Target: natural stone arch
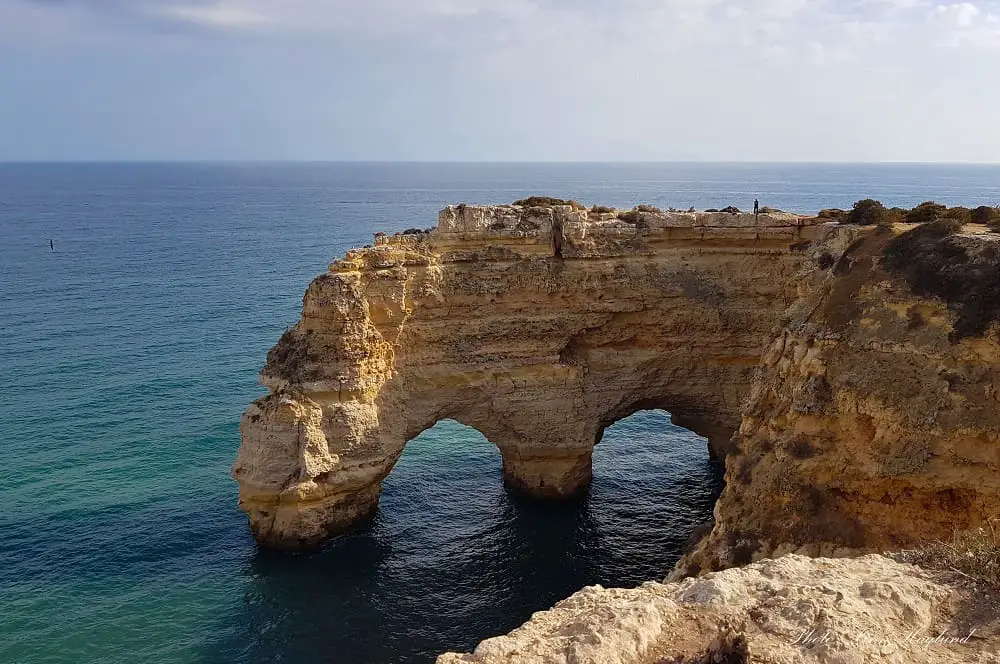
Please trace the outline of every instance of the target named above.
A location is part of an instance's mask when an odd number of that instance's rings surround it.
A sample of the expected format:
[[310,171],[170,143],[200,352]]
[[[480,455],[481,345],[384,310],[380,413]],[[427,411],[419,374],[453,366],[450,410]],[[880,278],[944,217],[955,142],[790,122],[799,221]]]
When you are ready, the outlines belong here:
[[657,398],[644,398],[616,408],[607,413],[600,421],[595,445],[600,443],[607,428],[638,413],[650,411],[663,411],[670,415],[671,423],[708,440],[708,457],[714,460],[723,460],[730,451],[730,442],[739,425],[738,420],[734,422],[724,415],[713,413],[699,404],[690,402],[687,398],[668,395]]
[[350,252],[311,284],[304,297],[302,318],[273,348],[260,377],[271,393],[251,406],[241,422],[242,445],[233,472],[256,537],[262,544],[284,548],[309,547],[369,516],[376,508],[381,484],[409,440],[441,419],[453,419],[476,429],[500,449],[507,487],[538,498],[560,498],[579,492],[590,483],[592,451],[605,426],[635,411],[656,406],[671,411],[675,422],[709,438],[715,456],[723,456],[763,347],[784,310],[798,297],[795,275],[808,261],[809,242],[828,232],[795,215],[641,213],[631,222],[568,208],[460,207],[443,211],[435,232],[378,239],[374,248]]

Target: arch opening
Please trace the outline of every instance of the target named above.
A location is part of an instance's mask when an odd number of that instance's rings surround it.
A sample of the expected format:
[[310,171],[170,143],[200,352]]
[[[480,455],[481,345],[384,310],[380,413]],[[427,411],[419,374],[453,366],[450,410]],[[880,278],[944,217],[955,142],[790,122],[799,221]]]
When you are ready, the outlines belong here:
[[610,427],[639,413],[653,411],[664,412],[669,418],[669,424],[687,431],[702,439],[711,459],[722,462],[732,450],[732,438],[739,425],[738,418],[729,417],[712,412],[690,399],[689,398],[649,398],[632,401],[608,412],[600,421],[595,441],[595,446],[602,441],[605,431]]
[[662,577],[693,543],[694,539],[712,523],[714,507],[724,487],[724,461],[712,454],[709,439],[679,424],[677,416],[661,408],[640,408],[603,427],[593,456],[594,474],[590,499],[600,524],[610,537],[625,542],[636,532],[644,534],[626,546],[610,548],[616,553],[606,564],[619,573],[620,583],[638,583],[650,578]]
[[628,409],[628,413],[600,427],[592,456],[587,456],[588,490],[574,495],[582,499],[566,503],[518,500],[525,493],[508,480],[509,453],[477,428],[453,419],[440,419],[411,438],[383,482],[377,524],[390,531],[406,530],[406,535],[391,535],[419,540],[431,547],[454,547],[453,533],[463,533],[471,537],[491,537],[482,529],[497,528],[498,510],[507,512],[507,518],[542,511],[552,519],[545,528],[552,529],[557,520],[566,519],[565,528],[585,521],[592,540],[599,533],[608,540],[589,544],[598,550],[596,567],[608,569],[601,582],[626,584],[664,575],[690,546],[693,535],[711,523],[713,508],[723,488],[724,463],[712,454],[708,438],[677,423],[678,416],[658,407],[647,408],[643,402]]
[[462,515],[468,510],[478,513],[490,513],[503,491],[500,480],[501,460],[498,448],[478,429],[453,419],[440,419],[411,438],[383,481],[378,520],[390,527],[404,527],[409,530],[435,531],[443,521],[450,523],[456,528],[469,527]]

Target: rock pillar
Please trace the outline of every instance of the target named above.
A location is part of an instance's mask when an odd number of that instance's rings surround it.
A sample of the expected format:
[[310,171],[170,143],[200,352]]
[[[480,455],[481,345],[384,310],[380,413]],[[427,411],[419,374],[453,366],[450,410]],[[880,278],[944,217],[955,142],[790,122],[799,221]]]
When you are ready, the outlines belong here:
[[401,453],[402,444],[364,454],[344,455],[342,447],[331,447],[330,438],[337,444],[361,446],[365,441],[378,439],[379,433],[370,406],[346,408],[340,403],[324,403],[297,392],[282,391],[258,400],[245,412],[240,425],[243,443],[231,473],[239,483],[239,507],[247,513],[254,537],[262,547],[293,551],[317,548],[328,538],[365,524],[377,510],[382,482]]
[[364,525],[372,518],[377,510],[381,489],[381,481],[353,491],[331,493],[318,499],[302,501],[290,496],[253,496],[241,491],[239,505],[248,515],[252,533],[261,547],[289,551],[309,550],[319,548],[323,542],[331,537]]
[[503,477],[506,488],[514,494],[539,499],[561,499],[570,498],[584,493],[589,487],[592,477],[592,449],[541,449],[501,448],[503,464]]

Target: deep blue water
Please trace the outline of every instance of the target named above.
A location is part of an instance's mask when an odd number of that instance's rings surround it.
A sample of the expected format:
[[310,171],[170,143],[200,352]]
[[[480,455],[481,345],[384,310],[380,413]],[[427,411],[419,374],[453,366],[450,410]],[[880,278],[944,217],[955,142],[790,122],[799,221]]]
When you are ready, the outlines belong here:
[[542,506],[514,501],[501,490],[499,453],[476,432],[445,421],[412,442],[385,486],[380,512],[371,527],[333,542],[316,556],[258,554],[236,504],[236,487],[227,474],[238,445],[238,415],[262,391],[255,378],[270,345],[296,318],[306,284],[347,248],[368,243],[375,231],[430,226],[448,202],[491,203],[544,194],[625,207],[641,202],[677,208],[766,205],[800,212],[842,206],[869,195],[898,206],[929,200],[972,205],[1000,203],[1000,166],[579,164],[8,165],[0,167],[0,662],[350,662],[420,662],[445,649],[468,649],[482,638],[504,632],[585,584],[631,585],[666,574],[694,525],[708,518],[721,481],[701,439],[670,424],[664,412],[640,413],[610,428],[595,455],[595,484],[587,500],[577,505]]

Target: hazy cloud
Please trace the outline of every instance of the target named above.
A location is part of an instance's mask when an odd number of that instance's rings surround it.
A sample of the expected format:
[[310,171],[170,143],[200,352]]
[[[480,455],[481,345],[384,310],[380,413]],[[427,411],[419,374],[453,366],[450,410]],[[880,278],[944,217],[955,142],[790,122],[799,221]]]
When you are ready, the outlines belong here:
[[258,12],[241,8],[221,5],[168,5],[158,10],[162,16],[205,26],[216,27],[237,27],[263,24],[271,21],[268,17]]
[[[0,0],[0,47],[15,50],[19,67],[0,75],[0,126],[29,128],[15,132],[0,127],[0,154],[65,149],[123,154],[142,146],[145,154],[326,158],[514,158],[994,159],[1000,151],[1000,135],[989,109],[1000,104],[1000,92],[993,83],[1000,63],[1000,0],[495,0]],[[88,131],[65,137],[86,115]]]

